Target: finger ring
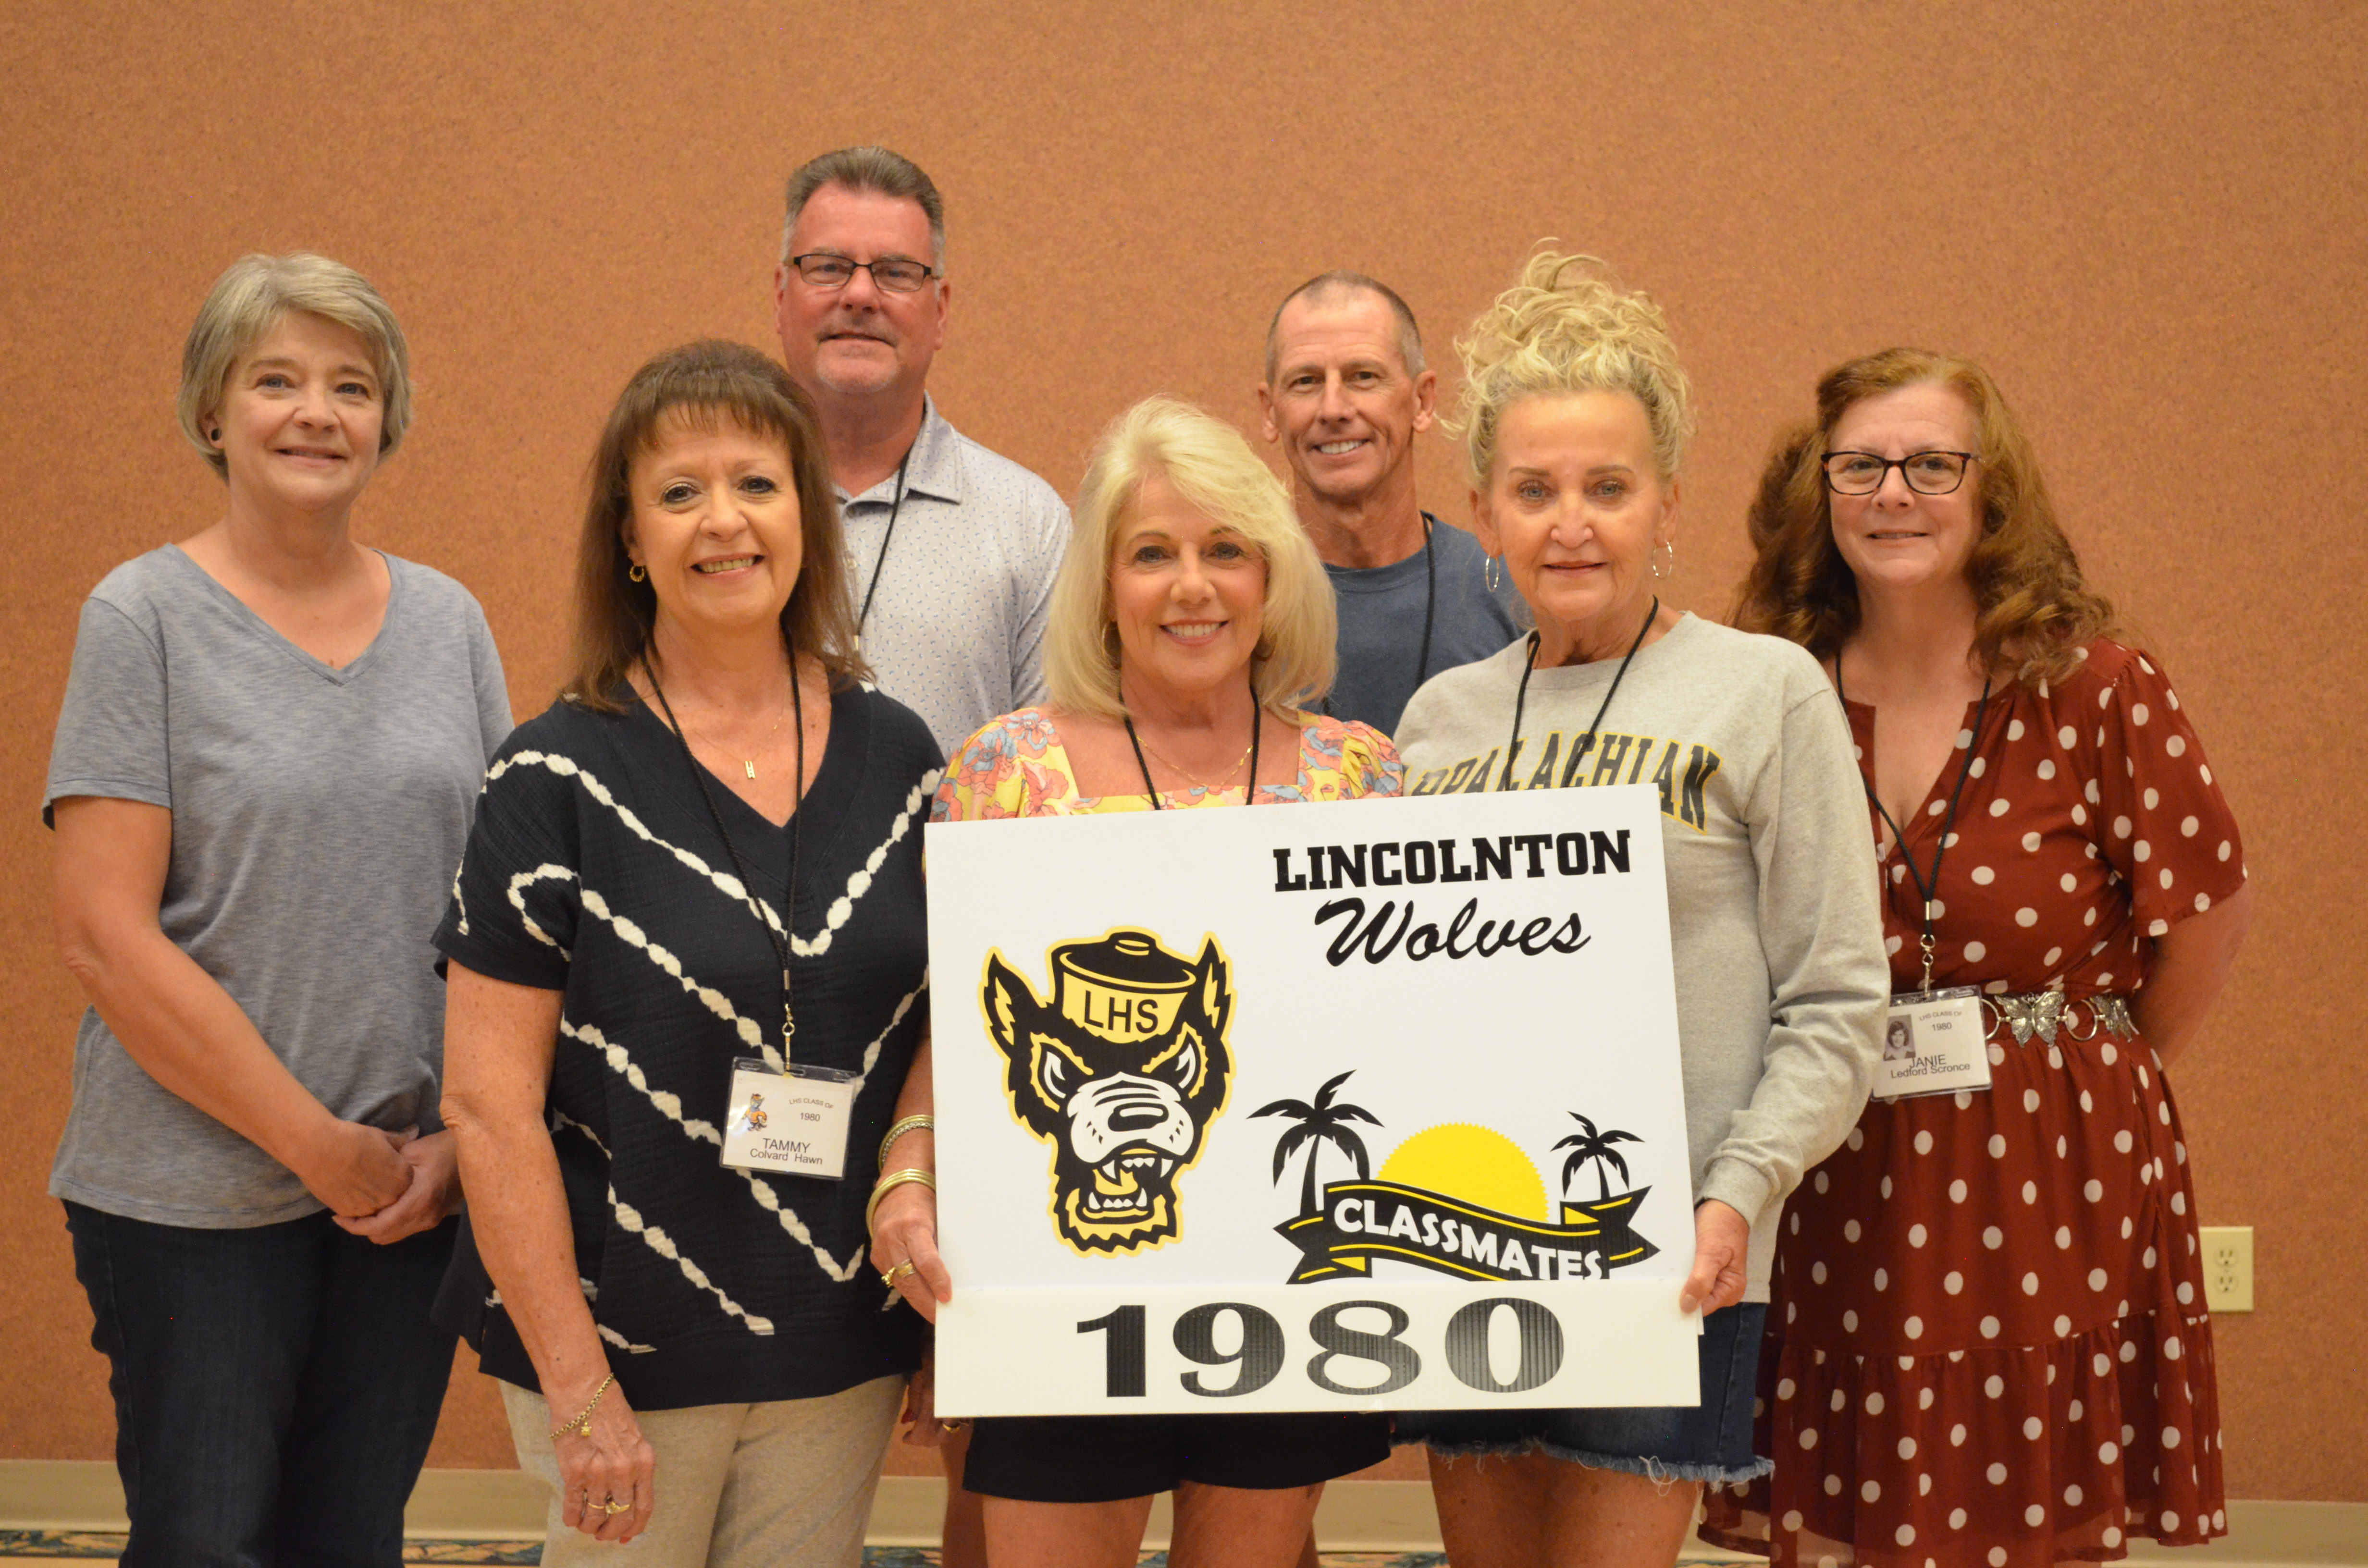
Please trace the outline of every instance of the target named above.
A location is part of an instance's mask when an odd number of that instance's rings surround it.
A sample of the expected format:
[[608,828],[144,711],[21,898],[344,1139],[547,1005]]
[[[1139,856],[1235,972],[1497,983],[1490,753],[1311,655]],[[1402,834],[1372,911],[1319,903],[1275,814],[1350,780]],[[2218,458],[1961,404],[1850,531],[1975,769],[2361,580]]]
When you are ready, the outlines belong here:
[[604,1515],[612,1516],[630,1510],[632,1505],[628,1502],[619,1502],[611,1498],[603,1501],[599,1506]]
[[907,1276],[917,1272],[916,1266],[909,1259],[905,1259],[881,1275],[882,1283],[890,1290],[894,1290],[899,1280]]

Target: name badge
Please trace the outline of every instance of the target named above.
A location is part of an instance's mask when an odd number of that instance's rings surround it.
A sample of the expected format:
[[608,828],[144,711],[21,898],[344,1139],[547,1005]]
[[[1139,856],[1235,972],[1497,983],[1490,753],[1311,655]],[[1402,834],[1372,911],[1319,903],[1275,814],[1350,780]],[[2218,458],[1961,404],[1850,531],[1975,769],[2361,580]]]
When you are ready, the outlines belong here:
[[858,1086],[855,1075],[840,1070],[791,1063],[786,1073],[776,1072],[760,1060],[742,1059],[735,1062],[721,1163],[730,1168],[765,1170],[837,1180],[842,1178],[848,1131]]
[[1932,992],[1897,994],[1891,999],[1872,1096],[1885,1100],[1942,1093],[1988,1089],[1992,1084],[1987,1042],[1987,1028],[1977,987],[1961,987]]

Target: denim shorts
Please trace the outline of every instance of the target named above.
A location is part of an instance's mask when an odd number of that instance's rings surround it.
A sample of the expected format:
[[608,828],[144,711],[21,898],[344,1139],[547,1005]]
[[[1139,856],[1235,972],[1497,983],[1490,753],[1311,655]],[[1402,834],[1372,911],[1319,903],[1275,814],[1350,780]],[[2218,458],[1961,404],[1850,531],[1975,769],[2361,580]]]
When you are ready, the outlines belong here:
[[1709,1315],[1699,1342],[1702,1403],[1692,1406],[1404,1413],[1396,1420],[1396,1440],[1422,1442],[1441,1456],[1543,1453],[1581,1465],[1668,1480],[1725,1483],[1743,1483],[1769,1473],[1773,1465],[1752,1452],[1757,1363],[1766,1311],[1764,1303],[1742,1303]]

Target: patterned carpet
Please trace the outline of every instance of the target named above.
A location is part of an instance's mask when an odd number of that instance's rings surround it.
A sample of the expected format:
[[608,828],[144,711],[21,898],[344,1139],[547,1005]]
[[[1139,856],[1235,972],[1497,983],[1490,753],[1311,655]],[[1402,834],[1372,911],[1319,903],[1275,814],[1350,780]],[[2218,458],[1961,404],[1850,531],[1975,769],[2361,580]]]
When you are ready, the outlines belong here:
[[[126,1540],[121,1534],[100,1532],[0,1530],[0,1560],[113,1562],[121,1554]],[[405,1543],[404,1562],[482,1565],[526,1565],[541,1563],[540,1541],[419,1541]],[[1324,1553],[1325,1568],[1450,1568],[1444,1556],[1435,1553]],[[865,1568],[937,1568],[939,1560],[935,1549],[869,1548],[864,1554]],[[1141,1559],[1142,1568],[1166,1568],[1165,1552],[1145,1552]],[[1682,1558],[1674,1568],[1728,1568],[1732,1565]]]
[[[126,1540],[121,1534],[97,1532],[0,1530],[0,1559],[96,1562],[111,1562],[120,1555]],[[480,1565],[540,1563],[541,1544],[537,1541],[412,1541],[404,1546],[404,1562]],[[1447,1568],[1445,1558],[1436,1553],[1326,1553],[1322,1560],[1326,1568]],[[936,1568],[939,1559],[934,1550],[902,1548],[871,1548],[864,1554],[865,1568]],[[1144,1568],[1166,1568],[1165,1552],[1148,1552],[1141,1559]]]

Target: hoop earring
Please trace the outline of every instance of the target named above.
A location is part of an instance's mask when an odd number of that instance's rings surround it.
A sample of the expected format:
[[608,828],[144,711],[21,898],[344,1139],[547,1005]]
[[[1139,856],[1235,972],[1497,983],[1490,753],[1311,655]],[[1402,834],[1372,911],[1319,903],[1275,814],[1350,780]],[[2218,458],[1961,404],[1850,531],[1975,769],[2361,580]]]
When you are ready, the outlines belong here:
[[1484,584],[1492,594],[1500,590],[1502,580],[1501,559],[1496,555],[1487,555],[1486,559],[1484,568]]
[[[1675,555],[1673,540],[1664,539],[1656,543],[1654,549],[1651,571],[1653,576],[1657,579],[1675,575]],[[1667,568],[1663,566],[1661,557],[1663,551],[1667,552]]]
[[630,580],[637,584],[646,581],[647,574],[643,565],[639,562],[634,562],[630,565],[628,574]]

